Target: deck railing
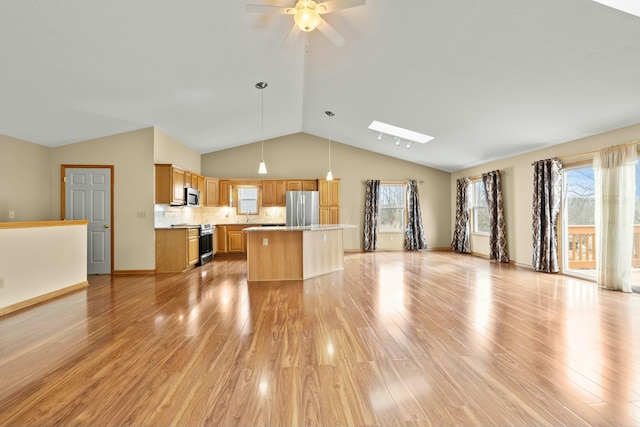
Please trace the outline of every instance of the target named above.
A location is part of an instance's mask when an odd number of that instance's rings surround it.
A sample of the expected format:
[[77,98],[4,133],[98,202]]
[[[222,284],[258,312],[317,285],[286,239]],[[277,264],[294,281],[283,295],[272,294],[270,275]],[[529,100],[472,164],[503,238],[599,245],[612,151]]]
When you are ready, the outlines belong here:
[[[568,248],[567,252],[568,256],[568,269],[596,269],[596,237],[594,225],[575,225],[573,226],[568,226]],[[632,267],[636,268],[640,268],[640,225],[634,225],[632,261]]]

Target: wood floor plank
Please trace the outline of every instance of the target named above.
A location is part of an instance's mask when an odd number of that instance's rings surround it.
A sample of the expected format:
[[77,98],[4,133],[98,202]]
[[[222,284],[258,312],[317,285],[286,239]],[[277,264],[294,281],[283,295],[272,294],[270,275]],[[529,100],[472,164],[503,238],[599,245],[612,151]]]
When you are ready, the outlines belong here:
[[220,259],[182,274],[89,276],[89,288],[0,317],[0,425],[41,426],[71,425],[134,426],[178,425],[201,426],[253,425],[258,426],[475,426],[640,425],[640,295],[606,291],[589,282],[565,276],[536,273],[530,269],[490,262],[482,258],[445,252],[382,252],[345,254],[344,270],[304,281],[247,283],[245,259]]

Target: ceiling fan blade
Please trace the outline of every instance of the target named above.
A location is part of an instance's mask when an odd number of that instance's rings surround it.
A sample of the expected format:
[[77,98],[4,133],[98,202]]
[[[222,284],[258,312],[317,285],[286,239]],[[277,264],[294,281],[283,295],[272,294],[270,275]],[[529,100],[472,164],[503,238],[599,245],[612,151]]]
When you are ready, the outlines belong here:
[[283,7],[278,6],[260,5],[250,4],[246,4],[244,9],[248,12],[267,13],[291,14],[295,14],[295,8]]
[[329,0],[318,4],[318,10],[321,14],[333,12],[337,10],[345,9],[364,5],[366,0]]
[[291,48],[295,42],[298,36],[302,30],[295,24],[294,24],[281,46],[283,48]]
[[321,22],[318,26],[317,29],[321,32],[337,46],[339,47],[343,46],[345,42],[345,38],[340,34],[323,19],[321,17]]

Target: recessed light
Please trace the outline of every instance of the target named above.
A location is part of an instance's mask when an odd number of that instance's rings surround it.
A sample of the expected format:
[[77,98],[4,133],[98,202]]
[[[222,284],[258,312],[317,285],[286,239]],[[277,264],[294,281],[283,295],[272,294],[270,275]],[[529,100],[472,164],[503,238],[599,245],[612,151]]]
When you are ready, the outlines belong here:
[[435,138],[434,137],[391,125],[376,121],[373,121],[368,128],[377,132],[388,135],[397,137],[404,140],[411,141],[419,143],[425,143]]

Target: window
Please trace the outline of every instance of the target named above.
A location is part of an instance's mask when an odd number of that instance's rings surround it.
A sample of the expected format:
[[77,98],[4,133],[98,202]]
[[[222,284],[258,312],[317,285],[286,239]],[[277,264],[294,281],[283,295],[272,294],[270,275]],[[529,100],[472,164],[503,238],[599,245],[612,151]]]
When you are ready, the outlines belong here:
[[258,187],[238,187],[237,191],[238,197],[238,214],[258,214]]
[[405,199],[406,190],[404,184],[390,184],[380,183],[379,206],[379,231],[384,232],[405,232],[405,226],[406,210],[405,208],[406,204]]
[[473,215],[473,232],[479,234],[489,234],[490,228],[489,212],[488,212],[484,182],[481,180],[474,180],[472,184],[472,192],[473,194],[472,199],[473,203],[472,207]]

